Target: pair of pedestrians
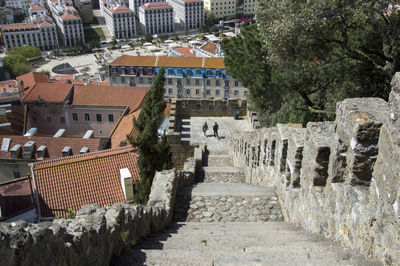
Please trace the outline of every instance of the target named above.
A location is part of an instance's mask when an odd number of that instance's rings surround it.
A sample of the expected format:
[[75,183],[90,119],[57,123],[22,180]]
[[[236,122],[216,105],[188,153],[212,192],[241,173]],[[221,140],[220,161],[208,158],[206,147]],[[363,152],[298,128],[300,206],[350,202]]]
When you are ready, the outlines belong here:
[[[214,125],[213,124],[214,137],[218,137],[216,138],[220,137],[218,135],[219,126],[216,121]],[[206,131],[207,133],[208,127],[207,123],[206,121],[203,125],[202,131],[203,129],[204,136],[206,136]]]

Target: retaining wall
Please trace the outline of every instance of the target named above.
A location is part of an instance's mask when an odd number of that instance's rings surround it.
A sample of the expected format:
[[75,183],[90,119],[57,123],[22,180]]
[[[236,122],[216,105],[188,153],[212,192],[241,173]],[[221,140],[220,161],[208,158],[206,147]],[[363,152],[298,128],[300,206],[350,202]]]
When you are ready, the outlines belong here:
[[0,261],[2,266],[15,265],[109,265],[112,257],[120,254],[136,241],[152,232],[160,230],[171,222],[174,203],[177,189],[190,184],[194,182],[195,172],[201,165],[204,147],[195,149],[194,158],[190,158],[184,163],[183,171],[171,170],[156,173],[153,182],[148,204],[144,206],[117,203],[110,207],[103,207],[96,205],[85,205],[77,213],[75,219],[56,219],[52,222],[43,222],[36,224],[30,224],[21,221],[13,223],[0,223]]
[[300,225],[307,230],[341,242],[345,246],[358,249],[363,254],[371,258],[379,259],[386,264],[398,265],[400,261],[400,218],[399,214],[400,188],[400,72],[392,80],[392,91],[388,103],[378,98],[361,98],[347,99],[337,104],[336,118],[335,122],[308,123],[306,129],[296,124],[279,124],[275,127],[258,129],[251,133],[237,133],[229,136],[229,152],[234,158],[235,166],[244,169],[246,183],[274,187],[278,195],[282,210],[286,221]]

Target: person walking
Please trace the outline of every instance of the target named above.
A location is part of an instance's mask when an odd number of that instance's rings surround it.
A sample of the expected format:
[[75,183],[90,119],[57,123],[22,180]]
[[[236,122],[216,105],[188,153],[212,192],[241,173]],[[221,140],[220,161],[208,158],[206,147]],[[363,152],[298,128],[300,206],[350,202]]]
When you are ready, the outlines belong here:
[[218,133],[219,125],[217,123],[216,121],[213,127],[214,134],[215,135],[213,136],[218,138]]
[[206,135],[206,131],[207,133],[208,127],[207,123],[206,121],[203,125],[202,129],[204,134],[205,137]]

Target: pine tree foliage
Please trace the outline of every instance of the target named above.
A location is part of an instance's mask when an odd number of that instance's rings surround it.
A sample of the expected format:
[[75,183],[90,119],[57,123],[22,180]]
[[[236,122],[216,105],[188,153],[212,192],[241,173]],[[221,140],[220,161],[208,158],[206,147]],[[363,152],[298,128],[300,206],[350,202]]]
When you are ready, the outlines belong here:
[[309,121],[334,120],[336,102],[351,97],[380,97],[387,100],[390,90],[390,82],[393,75],[400,70],[400,11],[396,1],[364,0],[317,0],[311,1],[301,0],[297,1],[287,0],[259,0],[257,12],[257,25],[244,28],[239,36],[223,42],[222,46],[228,71],[232,76],[249,88],[252,105],[261,114],[264,125],[273,125],[277,123],[299,122],[304,124]]
[[127,136],[130,143],[138,147],[139,153],[138,165],[140,173],[140,181],[137,182],[135,186],[135,202],[141,204],[146,204],[148,200],[153,178],[156,171],[159,171],[173,168],[172,160],[166,136],[165,136],[160,140],[157,134],[157,131],[164,117],[164,111],[166,104],[163,97],[165,91],[164,87],[165,79],[164,75],[165,70],[162,68],[156,77],[150,90],[147,95],[138,119],[133,119],[134,126],[138,132],[137,140],[134,140],[132,136]]

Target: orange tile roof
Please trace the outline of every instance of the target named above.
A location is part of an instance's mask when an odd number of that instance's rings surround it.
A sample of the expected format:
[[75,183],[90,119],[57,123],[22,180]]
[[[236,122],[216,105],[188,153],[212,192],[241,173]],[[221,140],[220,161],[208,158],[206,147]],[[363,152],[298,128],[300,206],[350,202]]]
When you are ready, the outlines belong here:
[[126,141],[128,144],[126,136],[132,134],[135,138],[136,140],[137,135],[137,131],[134,129],[133,124],[133,118],[134,116],[137,120],[141,110],[142,109],[138,109],[138,110],[130,114],[123,117],[117,126],[111,137],[111,148],[115,148],[120,146],[121,141]]
[[51,22],[47,21],[42,21],[44,22],[40,23],[40,26],[53,26],[55,25]]
[[177,67],[183,67],[202,68],[200,67],[209,68],[225,68],[224,62],[224,58],[194,57],[183,57],[161,56],[134,56],[124,55],[117,58],[109,65],[120,66],[154,66]]
[[203,67],[206,68],[225,68],[224,62],[224,58],[211,58],[207,57],[206,59],[205,57],[205,62]]
[[35,5],[31,8],[29,9],[32,11],[37,11],[44,10],[41,6],[36,4],[37,5]]
[[217,45],[214,43],[212,42],[210,42],[206,44],[199,48],[215,55],[217,51]]
[[156,61],[157,57],[155,56],[134,56],[124,55],[117,58],[110,63],[110,65],[125,65],[144,66],[155,66]]
[[76,15],[69,13],[67,14],[65,14],[59,17],[62,19],[65,20],[75,20],[80,19],[80,17]]
[[3,91],[10,92],[14,92],[19,89],[18,88],[17,81],[15,80],[9,80],[5,81],[1,81],[0,84],[0,93],[5,92]]
[[45,83],[37,83],[22,99],[23,102],[37,102],[42,100],[47,102],[51,102],[60,103],[66,101],[69,96],[71,92],[73,85],[71,84],[65,84]]
[[24,90],[29,90],[33,88],[36,83],[47,83],[51,80],[50,79],[48,75],[44,73],[34,72],[31,72],[27,73],[17,77],[18,85],[22,80],[23,82]]
[[[88,139],[69,137],[63,137],[57,138],[42,136],[37,136],[27,137],[20,135],[0,135],[0,142],[2,143],[4,138],[8,138],[11,139],[8,152],[4,152],[0,151],[0,158],[7,159],[11,158],[11,154],[9,150],[16,144],[20,144],[22,147],[29,141],[35,141],[36,149],[42,146],[47,146],[48,156],[43,160],[54,159],[62,157],[62,149],[67,146],[71,147],[72,153],[75,154],[79,154],[80,150],[84,147],[88,147],[90,152],[97,151],[101,148],[102,144],[102,140],[99,138],[92,138]],[[37,153],[35,152],[32,158],[37,160]]]
[[144,87],[114,86],[98,85],[94,85],[90,84],[86,86],[80,85],[74,86],[74,91],[73,96],[72,105],[84,105],[107,106],[128,106],[130,110],[130,113],[136,111],[141,105],[149,89],[150,88]]
[[39,24],[22,23],[20,24],[16,24],[2,25],[1,27],[2,31],[9,30],[18,30],[35,29],[39,29]]
[[174,50],[179,53],[185,56],[186,57],[196,57],[196,55],[195,51],[194,51],[189,47],[182,47],[180,48],[175,48]]
[[148,10],[151,9],[157,9],[168,8],[172,8],[168,3],[164,2],[149,2],[151,3],[147,3],[141,6],[141,8]]
[[120,5],[120,6],[115,7],[117,8],[112,8],[109,10],[113,13],[120,13],[133,12],[133,11],[125,6]]
[[125,199],[120,180],[120,169],[128,168],[132,175],[134,180],[139,180],[139,171],[137,163],[138,156],[135,148],[129,146],[120,148],[95,152],[87,154],[68,157],[60,159],[47,161],[33,164],[33,168],[39,203],[41,217],[66,216],[69,208],[75,212],[81,208],[83,204],[97,204],[101,206],[110,206],[116,203],[125,203]]

